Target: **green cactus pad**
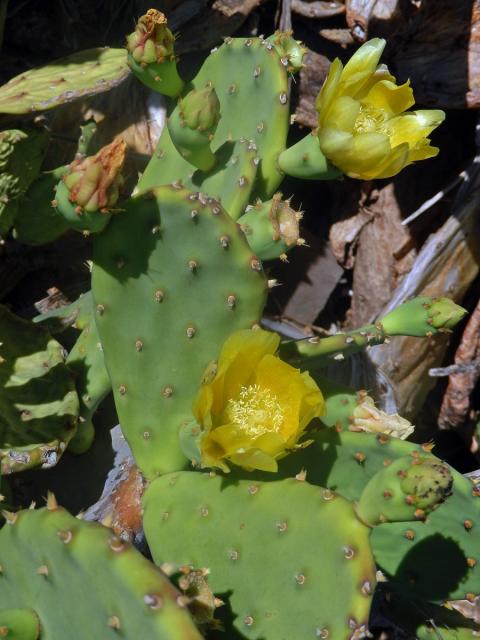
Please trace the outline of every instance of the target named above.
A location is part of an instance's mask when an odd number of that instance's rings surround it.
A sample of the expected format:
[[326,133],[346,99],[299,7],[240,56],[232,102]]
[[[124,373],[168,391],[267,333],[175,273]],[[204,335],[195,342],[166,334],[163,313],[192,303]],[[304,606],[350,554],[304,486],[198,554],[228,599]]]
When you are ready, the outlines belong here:
[[79,404],[72,375],[65,365],[63,348],[44,328],[22,319],[9,312],[5,307],[0,306],[0,451],[1,473],[5,474],[39,465],[46,468],[56,463],[76,429]]
[[18,204],[18,210],[14,222],[14,236],[17,241],[30,245],[42,245],[55,241],[70,228],[64,217],[59,214],[52,203],[55,196],[55,188],[60,180],[68,171],[68,165],[40,175],[32,184]]
[[127,64],[127,53],[124,49],[104,48],[96,48],[78,52],[70,56],[55,61],[43,67],[30,70],[15,77],[0,88],[0,113],[23,114],[50,109],[62,104],[110,90],[125,80],[130,73]]
[[[256,145],[259,162],[255,194],[262,199],[270,199],[283,176],[277,167],[277,157],[285,148],[289,119],[288,76],[286,68],[272,44],[260,38],[227,38],[222,46],[212,52],[189,87],[199,90],[211,83],[218,96],[222,117],[219,122],[210,148],[215,152],[227,142],[243,139],[251,140]],[[165,182],[158,159],[166,145],[166,138],[162,135],[150,164],[146,170],[144,179],[140,181],[139,188],[144,189],[158,186]],[[184,180],[189,171],[181,172],[181,165],[175,179]],[[219,194],[206,191],[217,198]],[[187,169],[186,161],[182,168]]]
[[[155,150],[151,158],[138,182],[135,193],[148,191],[162,185],[175,182],[183,183],[193,176],[197,169],[184,158],[181,155],[177,150],[172,140],[167,126],[164,126]],[[213,170],[218,171],[220,163]],[[208,194],[214,196],[214,194]]]
[[[463,599],[468,593],[480,595],[480,539],[476,531],[480,525],[480,493],[469,480],[450,467],[450,471],[454,480],[452,494],[445,503],[428,516],[425,522],[389,523],[375,528],[372,533],[371,544],[378,565],[400,586],[424,600],[441,603],[447,599]],[[279,477],[290,477],[305,469],[307,479],[310,483],[328,487],[350,500],[358,500],[364,488],[372,477],[387,465],[403,456],[422,456],[425,452],[421,446],[384,435],[375,435],[366,433],[338,432],[334,429],[324,429],[316,434],[312,434],[313,443],[301,452],[292,454],[279,463]],[[268,478],[265,474],[255,474],[260,479]]]
[[215,200],[171,184],[128,201],[122,214],[114,217],[105,232],[95,237],[93,283],[97,325],[114,392],[115,402],[124,433],[131,446],[138,466],[149,477],[184,467],[187,462],[180,449],[178,431],[183,422],[190,420],[192,403],[197,393],[204,369],[210,361],[216,358],[225,339],[235,330],[249,327],[258,322],[263,309],[267,288],[260,261],[253,255],[238,227]]
[[194,190],[198,190],[218,200],[233,219],[237,219],[244,211],[248,203],[253,186],[259,162],[256,144],[244,139],[235,142],[227,141],[216,153],[217,163],[211,171],[205,172],[198,170],[184,159],[177,151],[172,141],[167,126],[163,131],[153,157],[139,182],[138,189],[142,191],[148,190],[169,182],[181,181],[185,187]]
[[79,424],[76,432],[69,445],[69,450],[75,453],[83,453],[89,448],[93,441],[94,433],[92,418],[98,407],[111,390],[111,383],[105,365],[102,347],[92,313],[88,322],[81,333],[67,357],[66,364],[75,376],[76,387],[80,403]]
[[87,638],[107,640],[147,638],[151,640],[202,640],[177,594],[164,575],[132,547],[114,536],[110,530],[100,525],[84,522],[75,518],[64,510],[50,505],[50,509],[30,510],[12,514],[7,525],[0,531],[0,626],[2,622],[2,610],[11,617],[11,609],[32,609],[40,621],[42,640],[83,640]]
[[91,290],[85,293],[80,295],[77,300],[65,306],[62,306],[34,317],[32,322],[42,324],[46,329],[52,333],[58,333],[63,331],[69,327],[73,327],[79,330],[83,330],[89,324],[93,311],[93,302]]
[[17,215],[19,198],[22,196],[39,173],[47,145],[48,137],[46,131],[34,130],[27,132],[16,130],[0,131],[0,235],[5,235],[9,230]]
[[283,176],[277,166],[277,158],[285,147],[289,121],[288,76],[286,68],[272,44],[259,38],[227,38],[222,46],[208,57],[192,83],[195,88],[201,88],[211,82],[217,93],[220,103],[220,111],[223,115],[217,127],[212,145],[214,151],[227,141],[245,138],[255,142],[260,160],[256,188],[258,198],[267,199],[272,196]]
[[[366,630],[372,594],[375,584],[375,568],[368,541],[369,531],[355,516],[352,504],[329,491],[324,492],[306,482],[290,479],[274,482],[231,481],[224,477],[192,472],[181,472],[157,478],[147,490],[144,499],[146,536],[155,562],[210,568],[209,583],[216,594],[231,593],[229,602],[235,617],[234,625],[244,638],[263,640],[291,640],[295,638],[332,638],[336,640],[359,637]],[[332,584],[340,597],[332,598]]]
[[[53,205],[55,194],[55,189],[59,181],[69,170],[69,166],[65,165],[48,172],[43,173],[35,179],[19,202],[14,222],[13,235],[17,241],[31,245],[40,245],[52,242],[59,238],[70,228],[64,217],[58,213]],[[86,156],[93,145],[97,128],[96,122],[92,120],[80,127],[81,131],[78,141],[76,156]]]

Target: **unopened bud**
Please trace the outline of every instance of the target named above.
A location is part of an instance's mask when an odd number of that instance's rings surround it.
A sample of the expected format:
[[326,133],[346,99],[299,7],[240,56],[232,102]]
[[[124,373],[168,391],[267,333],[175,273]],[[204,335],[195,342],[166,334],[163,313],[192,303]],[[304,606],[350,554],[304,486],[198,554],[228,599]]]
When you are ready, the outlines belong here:
[[123,182],[121,171],[125,159],[126,143],[122,140],[116,140],[104,147],[94,156],[74,161],[71,166],[71,171],[63,179],[65,185],[69,191],[69,200],[76,205],[86,212],[91,212],[112,207],[118,200],[120,187]]
[[203,89],[190,91],[180,102],[180,120],[183,125],[199,131],[205,131],[214,130],[220,118],[220,103],[214,88],[209,85]]

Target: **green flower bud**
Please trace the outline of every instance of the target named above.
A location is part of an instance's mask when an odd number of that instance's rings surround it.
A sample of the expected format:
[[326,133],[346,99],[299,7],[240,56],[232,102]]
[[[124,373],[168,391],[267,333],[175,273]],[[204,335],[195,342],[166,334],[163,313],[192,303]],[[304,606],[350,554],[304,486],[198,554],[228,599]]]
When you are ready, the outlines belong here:
[[180,102],[180,120],[182,125],[200,131],[213,131],[215,129],[220,118],[220,103],[215,90],[212,86],[208,86],[203,89],[190,91]]

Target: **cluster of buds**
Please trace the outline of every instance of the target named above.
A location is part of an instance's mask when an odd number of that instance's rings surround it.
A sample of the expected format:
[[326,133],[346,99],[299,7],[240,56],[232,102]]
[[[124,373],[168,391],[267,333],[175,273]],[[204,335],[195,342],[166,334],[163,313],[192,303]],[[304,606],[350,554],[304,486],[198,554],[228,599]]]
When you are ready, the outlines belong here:
[[123,140],[116,140],[104,147],[94,156],[76,160],[72,163],[70,172],[62,179],[69,192],[68,200],[77,206],[77,213],[99,211],[105,214],[118,201],[120,189],[123,183],[121,172],[125,157],[126,145]]
[[136,26],[136,30],[127,37],[127,49],[137,63],[144,65],[174,59],[174,47],[175,37],[167,26],[167,19],[164,14],[154,9],[149,9],[145,15],[140,18]]

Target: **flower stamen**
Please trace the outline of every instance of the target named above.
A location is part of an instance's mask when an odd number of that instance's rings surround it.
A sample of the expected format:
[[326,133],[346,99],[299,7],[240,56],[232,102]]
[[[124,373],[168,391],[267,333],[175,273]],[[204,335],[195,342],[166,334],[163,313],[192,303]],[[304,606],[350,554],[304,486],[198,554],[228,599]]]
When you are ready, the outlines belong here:
[[386,114],[382,109],[376,108],[370,105],[362,103],[360,106],[360,110],[354,125],[353,133],[358,134],[374,132],[381,133],[388,133],[387,127],[385,125],[386,119]]
[[279,432],[284,420],[284,413],[282,408],[278,401],[277,396],[268,389],[256,384],[246,386],[242,386],[239,395],[237,399],[229,399],[227,410],[228,419],[232,422],[240,426],[250,436],[258,437],[269,432]]

